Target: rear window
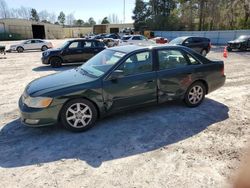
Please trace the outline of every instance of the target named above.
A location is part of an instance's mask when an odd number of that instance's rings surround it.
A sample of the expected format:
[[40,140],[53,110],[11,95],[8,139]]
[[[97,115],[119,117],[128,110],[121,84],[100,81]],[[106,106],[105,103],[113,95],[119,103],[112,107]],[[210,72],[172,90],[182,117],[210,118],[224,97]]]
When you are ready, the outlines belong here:
[[210,42],[210,39],[202,37],[194,37],[192,38],[194,43],[195,41],[196,43],[201,42]]
[[130,36],[126,36],[122,37],[122,40],[128,40],[132,37]]

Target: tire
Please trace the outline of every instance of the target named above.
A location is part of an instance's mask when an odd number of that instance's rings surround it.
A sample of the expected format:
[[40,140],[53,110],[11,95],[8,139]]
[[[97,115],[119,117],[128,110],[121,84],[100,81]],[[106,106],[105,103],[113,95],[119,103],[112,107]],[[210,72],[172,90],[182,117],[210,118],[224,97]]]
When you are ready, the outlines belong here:
[[48,48],[45,44],[43,47],[42,45],[41,51],[44,51],[48,49]]
[[243,45],[241,45],[239,49],[241,50],[239,51],[246,51],[248,49]]
[[22,47],[17,47],[17,51],[18,53],[22,53],[24,50],[24,48]]
[[89,129],[93,126],[97,119],[97,110],[93,103],[85,99],[74,99],[65,104],[62,109],[60,115],[60,119],[63,126],[68,130],[75,132],[81,132],[85,131]]
[[207,51],[208,50],[204,49],[201,51],[201,55],[205,57],[207,55]]
[[227,46],[227,51],[230,52],[232,52],[232,48],[228,47]]
[[52,57],[49,61],[49,62],[51,66],[51,67],[56,68],[63,66],[62,65],[62,59],[59,57]]
[[187,90],[185,94],[184,100],[185,104],[189,107],[196,107],[200,105],[204,99],[206,93],[206,89],[203,83],[201,82],[196,82],[192,84]]

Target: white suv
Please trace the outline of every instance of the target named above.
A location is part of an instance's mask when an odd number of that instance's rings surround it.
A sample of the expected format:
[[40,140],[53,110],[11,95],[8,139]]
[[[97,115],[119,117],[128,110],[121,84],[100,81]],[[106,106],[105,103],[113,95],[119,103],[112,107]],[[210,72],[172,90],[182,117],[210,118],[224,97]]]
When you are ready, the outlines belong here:
[[16,51],[20,53],[24,51],[25,50],[39,50],[44,51],[50,48],[53,48],[53,46],[51,42],[46,41],[39,39],[29,39],[31,40],[27,40],[19,44],[13,45],[10,46],[10,51]]
[[155,44],[155,42],[151,40],[149,40],[145,37],[141,35],[124,35],[121,39],[120,45],[150,45]]

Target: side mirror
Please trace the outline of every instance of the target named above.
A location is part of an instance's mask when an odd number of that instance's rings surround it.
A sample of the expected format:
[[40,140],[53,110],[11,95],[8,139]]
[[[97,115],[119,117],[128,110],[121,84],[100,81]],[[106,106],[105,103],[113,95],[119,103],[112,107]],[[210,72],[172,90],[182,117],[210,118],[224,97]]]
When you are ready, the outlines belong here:
[[123,70],[116,70],[111,74],[110,79],[111,80],[116,80],[123,77],[124,76],[123,72],[124,74]]

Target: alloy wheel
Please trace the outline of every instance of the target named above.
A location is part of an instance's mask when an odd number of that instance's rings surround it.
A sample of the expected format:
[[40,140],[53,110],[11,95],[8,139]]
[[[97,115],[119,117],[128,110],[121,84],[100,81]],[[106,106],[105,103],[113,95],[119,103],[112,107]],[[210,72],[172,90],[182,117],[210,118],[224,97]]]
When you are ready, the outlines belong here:
[[87,105],[83,103],[75,103],[68,108],[66,112],[66,120],[69,125],[75,128],[82,128],[88,125],[92,119],[92,112],[91,108]]
[[194,105],[199,103],[202,99],[204,94],[203,88],[199,85],[194,85],[196,86],[193,86],[190,90],[188,94],[188,99],[190,103]]

